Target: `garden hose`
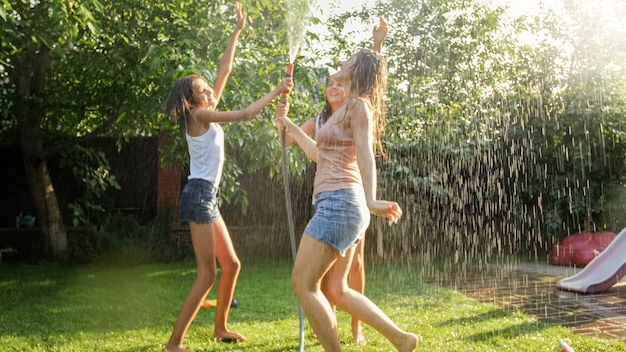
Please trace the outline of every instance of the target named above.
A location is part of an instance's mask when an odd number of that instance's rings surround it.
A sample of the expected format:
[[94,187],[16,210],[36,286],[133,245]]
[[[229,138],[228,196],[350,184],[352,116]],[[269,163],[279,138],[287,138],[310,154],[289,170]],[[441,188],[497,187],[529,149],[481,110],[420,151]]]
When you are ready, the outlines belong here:
[[[282,168],[284,188],[286,203],[288,222],[291,243],[292,255],[294,262],[296,257],[297,251],[295,237],[294,221],[293,219],[290,190],[288,180],[288,174],[286,158],[286,132],[283,128],[282,135]],[[299,351],[304,352],[304,313],[301,305],[299,303],[299,330],[300,334],[299,339]]]
[[[295,236],[295,232],[291,201],[291,195],[289,185],[288,173],[286,157],[286,130],[284,127],[281,132],[282,156],[282,170],[287,213],[288,222],[292,253],[292,257],[295,263],[297,251]],[[304,352],[304,315],[302,307],[299,303],[299,351]],[[287,74],[291,75],[294,66],[290,64]],[[287,95],[283,93],[282,103],[286,103]]]

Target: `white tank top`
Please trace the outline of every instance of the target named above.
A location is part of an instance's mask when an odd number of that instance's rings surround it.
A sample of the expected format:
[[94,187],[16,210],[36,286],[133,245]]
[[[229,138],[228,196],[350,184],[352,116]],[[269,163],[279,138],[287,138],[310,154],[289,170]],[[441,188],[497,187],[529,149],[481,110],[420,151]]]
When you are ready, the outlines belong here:
[[220,181],[225,157],[224,152],[224,132],[220,125],[216,123],[211,123],[207,132],[202,135],[195,137],[189,136],[186,132],[186,137],[190,158],[190,174],[187,179],[204,179],[218,186]]

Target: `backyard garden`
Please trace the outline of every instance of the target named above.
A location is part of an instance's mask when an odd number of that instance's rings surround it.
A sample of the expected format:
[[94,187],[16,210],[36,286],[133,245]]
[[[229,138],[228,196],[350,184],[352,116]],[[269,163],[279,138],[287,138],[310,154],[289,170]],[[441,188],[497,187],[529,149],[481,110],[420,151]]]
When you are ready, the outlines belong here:
[[[577,334],[565,326],[542,321],[529,314],[466,297],[461,289],[436,285],[455,271],[505,263],[545,263],[548,253],[567,236],[578,233],[618,233],[626,227],[626,5],[620,0],[538,2],[520,14],[495,1],[381,0],[346,12],[304,1],[240,1],[248,19],[237,44],[233,68],[218,109],[230,112],[247,106],[280,83],[289,62],[295,65],[289,115],[299,124],[321,112],[328,76],[359,47],[371,47],[372,28],[383,16],[390,28],[382,50],[389,67],[385,100],[387,121],[381,140],[383,153],[377,156],[378,198],[398,201],[404,213],[399,224],[390,227],[383,218],[373,218],[366,234],[367,295],[402,328],[420,336],[419,351],[561,351],[559,344],[565,341],[577,351],[625,351],[625,341]],[[0,190],[11,195],[0,202],[0,282],[0,342],[3,351],[162,351],[197,271],[187,225],[178,222],[178,194],[162,206],[158,170],[177,170],[173,185],[184,185],[189,169],[185,139],[162,109],[175,79],[194,73],[214,82],[219,61],[236,21],[231,1],[18,1],[0,0],[0,104],[0,161],[9,168],[0,175]],[[298,302],[290,285],[292,250],[312,213],[311,196],[315,167],[298,148],[282,149],[274,123],[274,102],[248,123],[224,124],[226,159],[220,189],[220,208],[242,263],[229,324],[247,337],[247,342],[230,344],[212,340],[215,309],[203,307],[189,330],[185,345],[193,351],[298,351],[299,327]],[[344,351],[389,351],[394,347],[376,331],[364,325],[367,346],[353,344],[348,313],[337,310],[338,332]],[[297,237],[290,237],[284,198],[290,197]],[[308,325],[304,329],[306,350],[323,351]],[[3,240],[24,234],[19,252]],[[293,6],[305,12],[295,20],[284,12]],[[300,30],[301,40],[294,49],[293,28]],[[281,156],[286,158],[286,170],[281,169]],[[32,216],[32,223],[24,222],[22,215]],[[213,289],[206,299],[217,298]]]

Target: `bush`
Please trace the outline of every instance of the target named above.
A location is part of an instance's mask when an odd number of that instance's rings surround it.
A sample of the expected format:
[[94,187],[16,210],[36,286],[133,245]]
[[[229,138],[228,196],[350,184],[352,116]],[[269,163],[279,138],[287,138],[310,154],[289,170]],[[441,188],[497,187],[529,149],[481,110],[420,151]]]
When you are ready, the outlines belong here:
[[149,223],[142,226],[134,216],[118,212],[111,215],[104,225],[100,242],[98,248],[99,260],[129,265],[159,262],[170,262],[184,258],[176,251],[171,250],[173,245],[170,240],[172,224],[172,211],[168,210],[159,214]]

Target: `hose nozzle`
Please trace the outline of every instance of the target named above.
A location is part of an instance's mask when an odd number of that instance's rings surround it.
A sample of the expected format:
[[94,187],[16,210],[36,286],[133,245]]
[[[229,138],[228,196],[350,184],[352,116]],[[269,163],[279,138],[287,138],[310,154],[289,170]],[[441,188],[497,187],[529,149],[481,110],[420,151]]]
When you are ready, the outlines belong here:
[[286,77],[291,77],[293,75],[294,65],[293,63],[289,63],[288,66],[285,76]]
[[[285,78],[291,78],[293,74],[294,67],[293,63],[289,63],[288,66],[287,70],[285,74]],[[281,102],[286,104],[289,93],[289,92],[283,92],[282,95]]]

